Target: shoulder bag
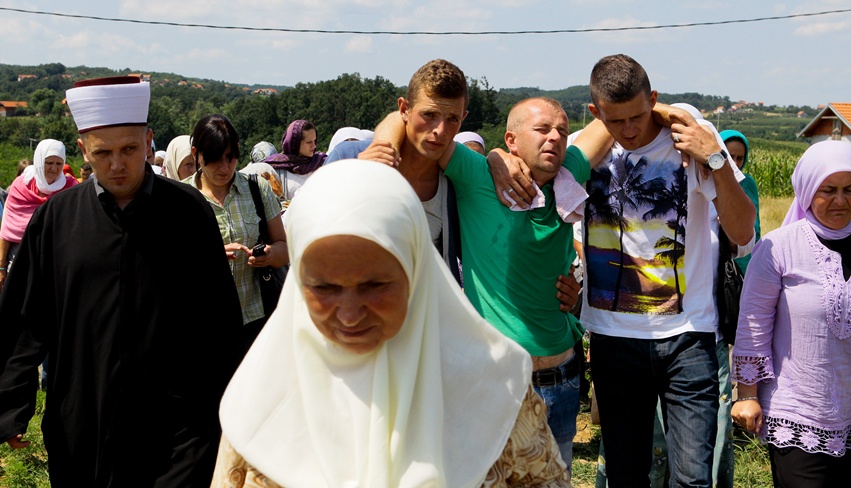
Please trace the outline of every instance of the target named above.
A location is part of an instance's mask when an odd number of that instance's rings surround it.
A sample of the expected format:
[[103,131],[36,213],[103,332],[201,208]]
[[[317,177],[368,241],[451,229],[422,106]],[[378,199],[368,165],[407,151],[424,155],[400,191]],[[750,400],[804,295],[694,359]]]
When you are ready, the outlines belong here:
[[[255,273],[259,283],[265,316],[268,318],[275,309],[277,305],[286,276],[285,267],[275,268],[268,266],[261,268],[255,268]],[[249,185],[256,212],[260,219],[259,226],[259,236],[258,243],[269,244],[267,221],[265,214],[265,207],[262,200],[256,173],[249,175]]]
[[740,299],[743,283],[743,275],[733,259],[730,249],[729,240],[722,228],[719,226],[718,236],[719,240],[719,260],[718,264],[716,296],[719,319],[719,328],[723,338],[727,344],[733,345],[735,341],[739,311]]

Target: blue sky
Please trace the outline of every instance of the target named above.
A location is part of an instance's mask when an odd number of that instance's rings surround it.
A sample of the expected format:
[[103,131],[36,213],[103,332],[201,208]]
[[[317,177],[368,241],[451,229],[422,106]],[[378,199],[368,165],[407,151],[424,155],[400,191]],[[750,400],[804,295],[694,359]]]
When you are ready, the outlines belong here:
[[[381,76],[403,86],[416,69],[430,59],[443,57],[459,65],[470,78],[486,77],[495,89],[525,86],[555,89],[587,83],[590,70],[600,57],[621,52],[633,56],[646,67],[654,88],[667,93],[697,92],[777,105],[817,105],[829,102],[851,102],[851,67],[846,46],[851,45],[851,12],[824,16],[728,25],[620,32],[534,35],[432,36],[306,34],[217,30],[107,22],[0,11],[0,63],[33,65],[60,61],[67,66],[82,65],[169,72],[236,83],[288,85],[336,78],[339,74],[357,72],[366,77]],[[141,0],[31,1],[0,0],[0,7],[166,22],[300,29],[423,31],[548,30],[675,24],[766,17],[851,8],[851,0],[736,1],[716,0],[685,2],[645,0],[426,0]]]

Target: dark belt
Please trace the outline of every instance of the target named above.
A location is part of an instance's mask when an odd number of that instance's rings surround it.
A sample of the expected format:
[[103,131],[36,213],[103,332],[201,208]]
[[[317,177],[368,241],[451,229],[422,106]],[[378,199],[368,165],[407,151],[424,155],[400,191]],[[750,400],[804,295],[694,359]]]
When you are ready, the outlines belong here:
[[570,359],[558,366],[533,372],[532,377],[532,384],[537,387],[552,386],[559,384],[576,376],[579,372],[579,359],[576,353]]

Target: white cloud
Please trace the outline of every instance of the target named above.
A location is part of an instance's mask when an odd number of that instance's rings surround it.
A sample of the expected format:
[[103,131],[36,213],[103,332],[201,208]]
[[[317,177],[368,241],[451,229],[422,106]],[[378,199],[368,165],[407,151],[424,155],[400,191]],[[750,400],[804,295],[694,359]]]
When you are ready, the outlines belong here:
[[242,37],[236,44],[237,46],[251,48],[261,48],[265,50],[271,49],[278,51],[291,51],[304,45],[304,41],[288,35],[282,34],[275,34],[266,36],[262,38],[254,37]]
[[846,31],[851,28],[851,21],[844,21],[842,22],[819,22],[801,26],[795,29],[793,33],[799,36],[816,36],[835,32]]
[[227,59],[232,59],[231,51],[217,48],[211,49],[205,49],[193,48],[186,54],[185,59],[189,60],[198,61],[208,60],[220,63]]
[[348,40],[345,45],[345,51],[351,53],[357,53],[361,54],[373,52],[374,49],[372,36],[356,35]]
[[52,47],[57,48],[61,47],[68,49],[81,49],[86,48],[90,45],[91,39],[90,33],[86,31],[80,31],[69,35],[61,35],[52,43]]
[[141,44],[130,37],[108,33],[88,31],[81,31],[68,35],[59,35],[52,44],[53,48],[65,50],[87,50],[87,56],[92,57],[114,55],[120,53],[129,57],[138,54],[146,54],[152,52],[152,47],[147,44]]

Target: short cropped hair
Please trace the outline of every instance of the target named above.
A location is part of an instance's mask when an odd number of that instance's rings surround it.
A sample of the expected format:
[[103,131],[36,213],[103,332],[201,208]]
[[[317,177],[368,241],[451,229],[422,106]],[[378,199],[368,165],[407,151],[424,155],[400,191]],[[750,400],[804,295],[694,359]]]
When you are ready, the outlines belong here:
[[464,107],[466,111],[469,100],[465,75],[462,70],[451,62],[441,59],[435,59],[427,63],[418,69],[412,77],[408,85],[406,95],[407,102],[411,106],[415,105],[417,96],[423,91],[427,96],[451,99],[464,98]]
[[518,109],[527,104],[535,101],[540,102],[557,111],[565,112],[560,102],[552,98],[546,97],[535,97],[522,100],[513,105],[510,110],[507,118],[506,131],[514,132],[519,131],[525,121],[526,112],[520,111]]
[[[191,135],[191,145],[196,148],[196,157],[203,156],[204,164],[219,161],[228,148],[233,158],[239,158],[239,135],[229,119],[223,115],[215,114],[202,118],[195,126]],[[200,164],[200,158],[195,161]]]
[[652,92],[650,82],[647,74],[643,67],[631,57],[624,54],[618,54],[604,57],[597,62],[592,70],[590,81],[590,89],[592,101],[597,104],[601,101],[620,103],[630,101],[640,94],[645,94],[649,97]]

